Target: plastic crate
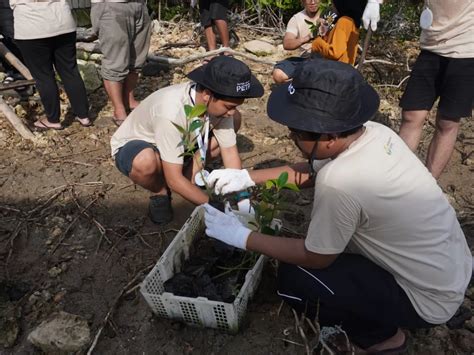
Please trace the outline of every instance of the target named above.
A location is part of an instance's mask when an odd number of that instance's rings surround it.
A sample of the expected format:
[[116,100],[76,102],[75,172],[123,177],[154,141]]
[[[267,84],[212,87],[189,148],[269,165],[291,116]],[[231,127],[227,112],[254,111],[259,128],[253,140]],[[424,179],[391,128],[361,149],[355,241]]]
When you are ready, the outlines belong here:
[[[154,313],[161,317],[183,321],[189,325],[194,326],[215,328],[232,333],[236,333],[246,312],[247,304],[256,291],[261,278],[263,267],[266,257],[260,256],[252,269],[248,271],[245,277],[245,281],[233,303],[228,303],[210,300],[204,297],[193,298],[178,296],[164,291],[164,283],[180,271],[185,260],[189,258],[190,247],[194,238],[204,231],[204,208],[199,206],[193,212],[141,285],[140,291]],[[241,221],[247,218],[239,212],[238,216]]]

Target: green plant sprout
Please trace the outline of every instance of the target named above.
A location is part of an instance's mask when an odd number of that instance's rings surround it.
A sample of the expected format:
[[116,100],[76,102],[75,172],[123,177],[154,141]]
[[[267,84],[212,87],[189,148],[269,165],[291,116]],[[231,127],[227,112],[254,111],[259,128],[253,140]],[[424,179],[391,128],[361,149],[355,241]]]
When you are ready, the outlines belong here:
[[255,225],[259,231],[266,234],[275,235],[279,233],[278,227],[271,227],[272,223],[284,206],[284,197],[281,191],[286,190],[299,191],[299,189],[294,183],[288,183],[288,172],[282,172],[277,179],[273,179],[267,180],[265,184],[257,187],[255,190],[252,205],[255,211]]
[[[282,172],[277,179],[273,179],[267,180],[265,184],[255,187],[253,192],[252,205],[255,211],[255,222],[249,222],[249,224],[254,225],[260,233],[272,235],[279,235],[278,226],[272,226],[272,223],[284,206],[284,197],[281,191],[286,190],[299,191],[299,189],[294,183],[288,183],[288,172]],[[224,271],[211,279],[215,279],[239,270],[248,270],[252,268],[257,261],[259,254],[255,252],[246,252],[243,257],[241,262],[237,265],[233,267],[217,267]]]
[[202,136],[204,126],[204,122],[199,118],[206,113],[207,109],[206,105],[202,104],[198,104],[193,106],[185,104],[184,107],[186,118],[186,125],[184,127],[173,122],[172,123],[181,134],[181,140],[178,145],[178,147],[183,147],[184,151],[178,157],[191,157],[195,163],[199,166],[199,171],[207,193],[210,197],[212,194],[212,190],[208,184],[203,174],[205,156],[203,157],[197,158],[195,152],[197,144],[197,135],[193,133],[198,129]]

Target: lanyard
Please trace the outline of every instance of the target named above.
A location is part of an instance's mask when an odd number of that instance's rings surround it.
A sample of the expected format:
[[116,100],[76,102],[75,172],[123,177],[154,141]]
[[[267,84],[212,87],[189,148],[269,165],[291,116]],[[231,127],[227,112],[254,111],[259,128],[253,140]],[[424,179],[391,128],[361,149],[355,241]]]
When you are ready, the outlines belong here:
[[[209,134],[210,126],[209,117],[206,113],[204,125],[204,139],[203,137],[201,129],[197,128],[194,132],[198,146],[200,154],[200,159],[204,167],[206,158],[206,153],[208,148],[209,138]],[[195,88],[195,84],[190,86],[189,92],[189,96],[193,105],[195,105],[195,97],[196,93]],[[195,119],[200,121],[200,118]]]

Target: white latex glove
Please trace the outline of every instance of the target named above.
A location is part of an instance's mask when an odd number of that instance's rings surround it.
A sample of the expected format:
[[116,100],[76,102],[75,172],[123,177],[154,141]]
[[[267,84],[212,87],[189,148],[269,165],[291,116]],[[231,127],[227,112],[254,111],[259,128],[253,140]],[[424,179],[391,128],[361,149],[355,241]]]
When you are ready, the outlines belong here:
[[226,194],[237,191],[243,190],[256,184],[251,178],[247,170],[243,169],[218,169],[212,171],[208,177],[207,181],[209,185],[214,187],[214,192],[219,195],[220,194]]
[[205,209],[205,214],[206,234],[211,237],[214,238],[234,247],[246,250],[246,246],[248,237],[252,231],[244,226],[232,212],[228,213],[224,213],[206,203],[203,205]]
[[378,0],[368,0],[367,4],[363,13],[362,19],[364,28],[367,30],[370,22],[370,24],[372,31],[376,31],[377,27],[377,24],[380,19],[380,3],[382,3]]

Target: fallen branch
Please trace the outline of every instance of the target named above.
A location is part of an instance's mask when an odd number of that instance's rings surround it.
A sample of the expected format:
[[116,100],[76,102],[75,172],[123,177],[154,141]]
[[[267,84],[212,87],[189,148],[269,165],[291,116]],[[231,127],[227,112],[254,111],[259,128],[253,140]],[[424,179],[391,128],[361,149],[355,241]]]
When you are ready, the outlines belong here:
[[27,86],[34,85],[35,84],[35,80],[16,80],[16,81],[6,84],[0,84],[0,91],[4,91],[6,90],[18,88]]
[[15,113],[8,104],[7,105],[0,95],[0,112],[4,114],[5,116],[15,129],[23,138],[34,141],[35,140],[35,136]]
[[374,85],[377,87],[385,87],[400,88],[403,83],[407,80],[409,79],[410,75],[408,75],[402,79],[399,83],[395,85],[396,84],[386,84]]
[[26,66],[7,48],[4,44],[0,42],[0,55],[3,57],[14,67],[22,74],[25,79],[29,80],[33,80],[33,78],[30,72]]
[[182,65],[205,58],[221,54],[225,52],[234,56],[239,56],[255,62],[271,65],[275,65],[277,63],[274,61],[261,59],[254,55],[236,51],[228,47],[221,47],[221,48],[214,50],[189,56],[185,58],[172,58],[160,56],[153,54],[149,54],[147,58],[148,60],[160,63],[164,63],[173,66],[178,66]]

